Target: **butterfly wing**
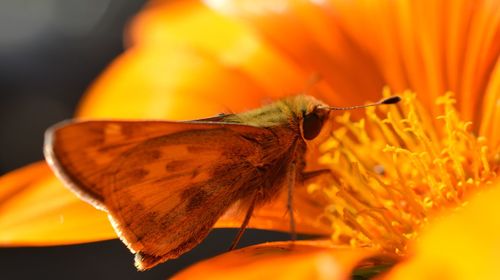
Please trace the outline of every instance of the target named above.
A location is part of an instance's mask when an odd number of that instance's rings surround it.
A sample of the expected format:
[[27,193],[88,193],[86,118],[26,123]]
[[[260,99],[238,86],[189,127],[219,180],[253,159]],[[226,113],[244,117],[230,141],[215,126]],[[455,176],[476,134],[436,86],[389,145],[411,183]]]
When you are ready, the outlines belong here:
[[203,240],[219,217],[236,201],[243,201],[264,185],[266,179],[260,168],[268,160],[269,154],[285,155],[287,147],[278,142],[277,137],[267,129],[235,124],[212,123],[148,122],[89,121],[72,123],[51,130],[47,135],[46,153],[49,163],[72,190],[76,191],[82,198],[107,211],[120,237],[136,255],[136,264],[139,269],[146,269],[168,259],[175,258],[194,247]]
[[109,175],[105,171],[110,164],[123,153],[142,142],[159,136],[187,130],[213,128],[209,125],[203,124],[180,123],[159,121],[67,121],[56,125],[47,130],[45,137],[44,151],[46,159],[56,174],[69,188],[75,192],[84,200],[101,209],[105,209],[103,202],[103,187],[102,180]]

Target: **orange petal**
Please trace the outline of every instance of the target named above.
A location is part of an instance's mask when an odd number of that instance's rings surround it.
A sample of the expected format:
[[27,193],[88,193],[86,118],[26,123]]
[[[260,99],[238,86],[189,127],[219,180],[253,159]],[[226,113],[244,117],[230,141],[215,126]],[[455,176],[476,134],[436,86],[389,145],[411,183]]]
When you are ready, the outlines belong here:
[[483,96],[499,52],[499,2],[493,0],[475,1],[363,1],[345,1],[341,0],[319,1],[255,1],[241,0],[233,1],[208,1],[209,5],[221,12],[240,19],[244,18],[265,38],[289,57],[301,68],[316,72],[325,79],[334,92],[341,96],[345,96],[357,103],[379,96],[382,85],[387,85],[395,91],[410,89],[417,92],[421,101],[430,108],[436,108],[433,101],[449,89],[457,94],[463,118],[478,121],[480,114],[477,109]]
[[[301,92],[309,87],[317,72],[306,69],[296,63],[296,61],[280,48],[255,32],[253,27],[239,20],[221,15],[201,4],[184,1],[186,2],[168,3],[154,5],[140,14],[133,23],[131,30],[131,35],[135,44],[146,45],[180,45],[195,49],[212,57],[224,65],[236,68],[262,87],[267,95],[274,98]],[[335,101],[334,94],[327,85],[321,80],[314,85],[325,94],[328,102]],[[337,95],[337,99],[341,97]]]
[[263,91],[250,80],[236,70],[222,66],[211,58],[187,49],[161,46],[136,47],[129,50],[113,62],[89,90],[81,102],[77,116],[81,118],[100,118],[171,119],[176,120],[200,118],[210,116],[230,110],[241,110],[258,106],[261,100],[257,95]]
[[345,31],[339,24],[335,11],[329,7],[318,6],[310,1],[206,1],[214,9],[223,14],[229,15],[239,20],[244,20],[258,31],[262,41],[271,46],[295,64],[300,69],[311,77],[315,75],[321,78],[327,86],[320,88],[322,94],[320,98],[331,104],[361,103],[369,99],[376,100],[379,96],[384,83],[378,70],[372,59],[359,46],[352,43],[352,38],[346,37]]
[[294,242],[277,242],[261,244],[233,251],[196,264],[177,274],[173,279],[299,279],[350,279],[353,268],[362,260],[376,254],[373,250],[361,248],[335,247],[331,245],[330,241],[298,241]]
[[430,228],[425,231],[416,245],[412,256],[410,256],[407,262],[396,266],[387,278],[394,279],[500,279],[500,271],[498,267],[500,256],[500,220],[497,215],[500,211],[500,181],[496,181],[491,189],[478,194],[462,209],[445,217],[440,218],[431,224]]
[[500,122],[500,58],[496,64],[491,77],[486,92],[483,102],[482,107],[481,114],[482,116],[480,130],[480,135],[486,137],[489,144],[488,146],[494,148],[493,152],[500,154],[500,130],[497,129],[498,125]]
[[[252,70],[245,70],[241,64],[245,62],[257,62],[256,52],[266,57],[272,55],[261,49],[248,29],[217,14],[198,3],[182,2],[174,5],[170,3],[153,5],[138,16],[131,28],[131,34],[135,46],[115,60],[94,84],[87,93],[81,104],[78,116],[96,118],[110,117],[119,118],[166,118],[176,120],[200,118],[228,111],[238,112],[259,106],[270,98],[268,94],[270,87],[274,86],[278,96],[283,95],[288,87],[283,87],[283,81],[294,84],[300,76],[292,71],[286,63],[270,58],[275,65],[283,65],[271,74],[264,68],[257,66]],[[262,81],[262,77],[274,80],[266,84]],[[282,75],[281,83],[277,82]],[[255,70],[254,74],[248,73]]]
[[35,246],[68,244],[95,241],[115,238],[116,236],[108,221],[106,214],[79,200],[57,180],[45,162],[38,162],[0,177],[0,246]]
[[[220,15],[198,3],[182,2],[152,5],[140,14],[132,25],[131,34],[134,47],[115,61],[90,89],[79,111],[79,117],[163,118],[179,119],[205,117],[229,109],[237,112],[258,106],[268,99],[301,92],[308,87],[317,72],[301,68],[280,49],[259,37],[251,27],[240,22]],[[321,81],[314,85],[326,95],[324,99],[332,104],[355,104],[350,100],[345,100],[331,92],[325,82]]]
[[[374,5],[369,1],[331,1],[320,4],[306,1],[281,1],[270,4],[266,1],[241,1],[207,1],[215,11],[236,16],[228,18],[209,10],[199,3],[188,2],[164,3],[156,2],[138,16],[131,28],[131,37],[134,44],[158,55],[157,62],[153,54],[134,56],[139,61],[133,64],[116,62],[112,68],[132,68],[145,73],[137,73],[133,70],[114,71],[110,69],[95,85],[81,111],[82,116],[102,116],[172,118],[197,117],[218,111],[223,107],[237,111],[258,105],[265,96],[278,96],[299,91],[308,86],[308,80],[317,75],[324,79],[318,85],[323,99],[331,104],[361,103],[368,99],[376,99],[385,83],[397,91],[409,88],[415,90],[426,105],[432,105],[436,97],[449,89],[456,92],[464,119],[479,119],[477,107],[488,85],[488,79],[498,54],[498,28],[499,18],[495,12],[498,2],[489,0],[480,1],[472,5],[466,1],[447,1],[440,4],[435,1],[382,1]],[[163,55],[177,49],[188,49],[213,63],[238,72],[240,86],[225,87],[224,77],[217,75],[222,82],[216,79],[200,92],[194,87],[185,87],[185,75],[190,76],[190,70],[172,74],[179,62],[174,55]],[[231,99],[229,93],[237,92],[244,96],[250,93],[251,106],[240,106],[246,102]],[[211,79],[212,75],[198,74],[194,70],[198,85],[205,86],[205,80]],[[200,103],[209,108],[191,110]],[[243,90],[248,84],[252,85],[250,91]],[[233,75],[227,75],[225,79],[233,79]],[[218,89],[212,91],[210,84]],[[218,99],[213,105],[211,99]]]
[[461,101],[460,106],[464,119],[470,119],[479,123],[482,112],[480,105],[489,83],[492,82],[491,77],[495,68],[495,64],[499,62],[500,50],[500,2],[493,0],[484,0],[480,1],[472,1],[475,5],[469,9],[471,11],[468,23],[468,29],[464,32],[466,41],[463,56],[464,62],[461,75],[462,79],[458,93]]

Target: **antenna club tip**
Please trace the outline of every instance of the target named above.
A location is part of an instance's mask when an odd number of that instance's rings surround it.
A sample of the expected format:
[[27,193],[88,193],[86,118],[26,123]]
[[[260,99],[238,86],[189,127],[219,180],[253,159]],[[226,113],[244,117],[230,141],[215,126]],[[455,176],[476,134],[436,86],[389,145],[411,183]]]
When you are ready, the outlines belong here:
[[389,97],[381,101],[380,104],[393,104],[397,103],[401,101],[401,98],[398,96],[392,96],[390,97]]

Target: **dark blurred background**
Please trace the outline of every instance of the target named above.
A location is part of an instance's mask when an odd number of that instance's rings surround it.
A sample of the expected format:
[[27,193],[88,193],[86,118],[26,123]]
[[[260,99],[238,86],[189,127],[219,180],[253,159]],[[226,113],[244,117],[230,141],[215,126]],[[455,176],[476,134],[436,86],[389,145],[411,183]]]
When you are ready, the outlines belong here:
[[[123,28],[146,1],[100,0],[0,0],[0,175],[43,158],[42,152],[43,132],[50,125],[64,119],[70,118],[80,97],[87,87],[112,60],[123,51]],[[81,245],[37,248],[0,248],[0,279],[165,279],[177,271],[195,262],[221,253],[227,250],[237,230],[233,229],[213,230],[204,243],[180,258],[160,265],[148,272],[137,272],[133,265],[133,256],[120,241],[116,240]],[[240,247],[265,241],[289,239],[289,234],[250,230],[244,235]]]

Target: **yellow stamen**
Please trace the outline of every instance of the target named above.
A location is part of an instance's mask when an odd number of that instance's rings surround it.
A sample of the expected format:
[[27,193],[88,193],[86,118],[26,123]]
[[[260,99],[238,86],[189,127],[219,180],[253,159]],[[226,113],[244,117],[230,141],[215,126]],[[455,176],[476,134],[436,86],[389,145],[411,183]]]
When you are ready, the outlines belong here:
[[[490,153],[485,137],[477,137],[471,132],[472,124],[461,120],[454,106],[455,100],[452,93],[448,93],[436,99],[436,105],[442,108],[441,115],[436,117],[430,116],[422,105],[417,102],[415,93],[405,92],[400,106],[383,106],[366,109],[366,117],[356,122],[351,121],[349,112],[335,119],[341,125],[321,147],[323,154],[321,162],[330,167],[336,177],[335,181],[328,186],[310,186],[310,191],[321,192],[332,202],[325,209],[324,217],[331,221],[333,233],[331,238],[337,242],[347,242],[356,246],[374,246],[395,254],[406,254],[408,241],[416,238],[420,230],[436,212],[446,209],[460,207],[466,203],[466,197],[470,192],[486,185],[495,177],[499,167],[494,153]],[[383,95],[389,96],[390,92],[386,90]]]

